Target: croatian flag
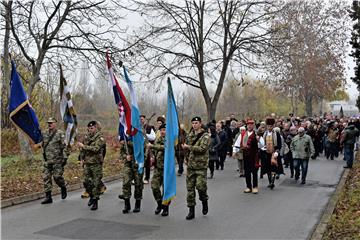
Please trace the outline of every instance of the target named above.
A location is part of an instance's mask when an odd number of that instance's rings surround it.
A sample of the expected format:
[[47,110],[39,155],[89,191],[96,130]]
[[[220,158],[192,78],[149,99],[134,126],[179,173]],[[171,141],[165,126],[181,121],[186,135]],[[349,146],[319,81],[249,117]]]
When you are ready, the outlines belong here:
[[131,110],[131,124],[134,129],[136,129],[136,133],[137,134],[133,135],[134,155],[135,159],[138,164],[138,171],[140,174],[143,172],[144,162],[144,137],[142,131],[142,127],[140,121],[140,113],[135,92],[131,81],[128,75],[125,67],[123,66],[125,80],[126,80],[130,93],[132,107]]
[[131,123],[131,109],[121,88],[120,87],[116,77],[113,71],[112,65],[109,56],[108,52],[107,51],[106,55],[108,71],[109,71],[109,78],[112,83],[113,90],[115,101],[116,104],[118,109],[119,115],[119,126],[118,131],[120,141],[121,140],[126,139],[124,134],[126,133],[129,136],[136,134],[137,129],[136,131],[135,128],[132,132]]

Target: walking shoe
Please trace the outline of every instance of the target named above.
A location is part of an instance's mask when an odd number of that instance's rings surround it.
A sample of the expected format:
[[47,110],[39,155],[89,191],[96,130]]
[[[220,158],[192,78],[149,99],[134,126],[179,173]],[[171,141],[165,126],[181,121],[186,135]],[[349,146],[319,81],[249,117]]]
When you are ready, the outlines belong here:
[[251,189],[247,188],[244,190],[244,193],[251,193],[253,191]]
[[353,168],[347,165],[345,165],[345,166],[342,167],[345,168]]
[[150,182],[147,180],[143,180],[144,185],[145,184],[148,184]]
[[304,180],[302,180],[301,183],[303,185],[307,182]]
[[259,193],[258,192],[258,187],[257,189],[256,187],[252,189],[252,193],[255,194]]

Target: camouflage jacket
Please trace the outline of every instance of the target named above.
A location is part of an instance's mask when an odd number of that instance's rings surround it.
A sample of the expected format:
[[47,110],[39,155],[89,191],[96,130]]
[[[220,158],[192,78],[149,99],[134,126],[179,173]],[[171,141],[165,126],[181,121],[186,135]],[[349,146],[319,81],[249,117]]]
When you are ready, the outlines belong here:
[[56,131],[54,136],[50,139],[53,133],[48,131],[43,134],[43,144],[42,142],[44,160],[48,163],[53,164],[58,163],[60,164],[64,162],[64,160],[67,156],[64,151],[65,147],[66,147],[65,140],[65,135],[63,131],[59,130],[54,130]]
[[81,158],[82,161],[83,159],[85,164],[95,164],[102,163],[103,161],[104,155],[106,148],[106,143],[101,132],[97,131],[94,135],[90,135],[88,132],[85,136],[84,142],[84,146],[80,152]]
[[197,140],[195,144],[194,143],[194,142],[197,138],[198,134],[197,134],[193,131],[190,132],[187,138],[187,140],[189,147],[188,165],[188,169],[199,170],[206,170],[208,166],[209,153],[208,151],[210,143],[210,137],[208,133],[207,134],[203,128],[200,133],[198,133],[203,135]]
[[[120,146],[120,159],[124,164],[125,166],[132,167],[132,166],[137,168],[137,164],[134,157],[133,143],[129,141],[127,143],[127,150],[125,143]],[[132,157],[131,161],[128,161],[126,158],[127,155],[131,155]]]
[[156,163],[155,164],[156,168],[161,169],[165,168],[164,167],[164,162],[165,148],[164,146],[165,142],[165,138],[160,136],[161,137],[157,138],[154,144],[155,145],[152,145],[151,149],[155,150],[155,159]]

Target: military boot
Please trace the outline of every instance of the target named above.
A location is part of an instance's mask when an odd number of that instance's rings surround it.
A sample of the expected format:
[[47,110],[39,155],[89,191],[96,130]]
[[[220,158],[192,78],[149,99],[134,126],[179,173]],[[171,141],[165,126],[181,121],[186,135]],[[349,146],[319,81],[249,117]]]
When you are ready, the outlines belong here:
[[161,212],[162,208],[162,202],[160,199],[158,202],[157,200],[157,205],[158,203],[156,210],[155,211],[155,215],[157,215]]
[[123,194],[119,194],[118,197],[119,199],[124,200],[125,200],[124,195]]
[[168,216],[169,214],[169,205],[163,205],[163,210],[161,214],[161,216]]
[[67,190],[66,186],[62,187],[61,188],[61,197],[62,199],[66,199],[67,195]]
[[203,215],[206,215],[208,212],[208,202],[209,201],[206,200],[202,201],[202,211]]
[[140,212],[141,202],[140,198],[139,200],[138,198],[135,203],[135,208],[134,206],[133,212],[136,213]]
[[93,202],[92,206],[90,210],[97,210],[98,208],[98,200],[96,197],[93,201]]
[[49,191],[45,193],[46,195],[45,199],[40,203],[42,204],[48,204],[53,203],[51,192],[52,191]]
[[88,202],[88,206],[94,205],[93,204],[95,199],[94,199],[92,194],[88,195],[90,196],[90,198]]
[[190,220],[195,218],[195,206],[190,206],[189,208],[189,212],[187,216],[186,215],[186,220]]
[[125,214],[129,213],[130,209],[131,211],[130,199],[125,199],[124,202],[124,209],[122,210],[123,214]]

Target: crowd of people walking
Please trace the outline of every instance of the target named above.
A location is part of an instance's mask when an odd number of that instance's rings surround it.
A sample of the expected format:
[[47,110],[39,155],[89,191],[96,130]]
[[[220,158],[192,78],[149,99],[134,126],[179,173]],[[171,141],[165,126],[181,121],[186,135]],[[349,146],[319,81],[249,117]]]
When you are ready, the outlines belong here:
[[[268,186],[272,191],[276,186],[281,175],[285,175],[285,169],[289,169],[290,177],[301,184],[306,184],[310,158],[314,160],[322,154],[330,161],[340,157],[339,153],[343,152],[344,168],[352,168],[354,157],[354,149],[357,148],[356,141],[359,135],[360,123],[359,118],[338,118],[332,115],[311,118],[307,117],[296,117],[291,114],[287,117],[280,117],[272,114],[261,120],[249,118],[237,121],[234,114],[224,120],[212,121],[206,124],[198,116],[191,119],[191,128],[187,132],[184,124],[180,124],[178,142],[175,148],[175,158],[178,164],[177,173],[179,177],[186,173],[187,205],[189,210],[186,220],[195,219],[196,189],[202,204],[202,212],[205,216],[208,212],[208,198],[207,183],[208,179],[216,180],[216,175],[221,173],[225,166],[226,159],[233,159],[237,161],[238,173],[240,178],[245,178],[245,184],[244,193],[259,194],[258,177],[262,178],[267,177]],[[135,188],[134,193],[135,202],[134,213],[140,212],[144,185],[150,183],[154,199],[157,205],[155,211],[155,215],[168,216],[170,202],[162,202],[164,181],[164,159],[166,128],[165,117],[158,116],[155,127],[148,124],[146,116],[142,115],[141,119],[145,142],[145,158],[144,171],[140,173],[134,154],[132,139],[124,135],[119,137],[120,147],[120,159],[124,163],[122,192],[118,197],[124,200],[124,208],[122,212],[127,215],[131,209],[132,184]],[[93,211],[98,209],[98,202],[104,186],[101,180],[102,176],[102,167],[106,150],[106,143],[101,132],[100,122],[92,121],[87,124],[87,132],[83,142],[76,143],[80,150],[79,159],[84,168],[84,180],[85,192],[82,197],[90,196],[88,204]],[[68,153],[63,143],[63,132],[56,129],[56,119],[51,117],[48,121],[49,128],[43,143],[44,159],[44,185],[46,197],[42,204],[52,203],[51,192],[52,188],[51,181],[52,177],[61,189],[63,199],[67,197],[65,180],[62,176]],[[151,169],[154,169],[151,180]]]

